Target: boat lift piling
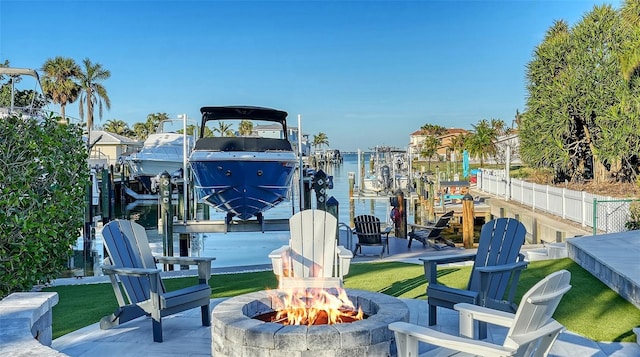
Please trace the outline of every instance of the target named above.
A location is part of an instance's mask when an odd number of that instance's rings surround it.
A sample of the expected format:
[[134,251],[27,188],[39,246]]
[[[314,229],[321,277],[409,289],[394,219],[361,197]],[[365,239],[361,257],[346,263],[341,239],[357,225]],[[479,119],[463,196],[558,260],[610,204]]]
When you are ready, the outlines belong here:
[[[173,222],[172,197],[171,175],[165,170],[160,176],[159,195],[159,208],[160,220],[158,227],[163,238],[163,243],[164,249],[163,254],[166,256],[173,256]],[[166,271],[174,270],[172,264],[165,264],[164,269]]]

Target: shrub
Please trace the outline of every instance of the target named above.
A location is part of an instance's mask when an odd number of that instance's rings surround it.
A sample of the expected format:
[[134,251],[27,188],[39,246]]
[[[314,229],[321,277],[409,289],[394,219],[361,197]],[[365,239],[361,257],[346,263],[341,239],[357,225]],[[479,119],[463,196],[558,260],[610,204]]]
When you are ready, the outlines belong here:
[[75,243],[83,223],[85,189],[88,179],[87,152],[83,143],[81,127],[57,124],[57,117],[39,121],[11,116],[0,121],[0,298],[16,291],[30,290],[35,283],[56,277],[65,267],[71,252],[70,246]]

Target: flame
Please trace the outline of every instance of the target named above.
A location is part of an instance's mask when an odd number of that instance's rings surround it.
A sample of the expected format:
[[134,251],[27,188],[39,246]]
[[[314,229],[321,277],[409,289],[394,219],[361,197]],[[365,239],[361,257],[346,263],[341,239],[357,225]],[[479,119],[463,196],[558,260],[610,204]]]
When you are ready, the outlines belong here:
[[281,323],[285,325],[307,325],[332,324],[355,321],[363,319],[363,313],[361,308],[356,309],[352,302],[348,297],[345,290],[341,289],[337,289],[338,294],[334,295],[324,289],[295,289],[289,290],[269,291],[270,297],[271,295],[273,308],[276,314],[272,322]]

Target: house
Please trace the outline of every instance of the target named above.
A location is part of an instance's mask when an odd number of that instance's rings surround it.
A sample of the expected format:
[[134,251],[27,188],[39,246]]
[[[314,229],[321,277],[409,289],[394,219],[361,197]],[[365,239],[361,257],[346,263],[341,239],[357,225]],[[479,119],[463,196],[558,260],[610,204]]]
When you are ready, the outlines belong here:
[[128,138],[124,136],[100,130],[95,130],[90,133],[90,141],[93,145],[90,155],[89,162],[91,167],[99,166],[106,167],[117,164],[120,157],[125,156],[143,147],[142,142]]
[[[445,134],[439,137],[441,143],[437,150],[437,155],[443,158],[447,157],[449,148],[452,138],[462,135],[465,135],[469,133],[469,131],[464,129],[456,128],[449,128]],[[410,134],[409,150],[412,156],[418,157],[421,150],[422,146],[426,139],[428,135],[425,130],[419,130]]]

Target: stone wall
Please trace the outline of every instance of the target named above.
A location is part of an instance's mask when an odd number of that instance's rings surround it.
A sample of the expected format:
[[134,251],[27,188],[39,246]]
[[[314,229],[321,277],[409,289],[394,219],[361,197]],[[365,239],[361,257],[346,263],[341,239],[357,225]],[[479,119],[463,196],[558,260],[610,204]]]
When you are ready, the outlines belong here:
[[0,301],[0,356],[65,356],[67,356],[49,347],[52,341],[52,307],[58,303],[58,293],[28,292],[30,293],[14,293]]

